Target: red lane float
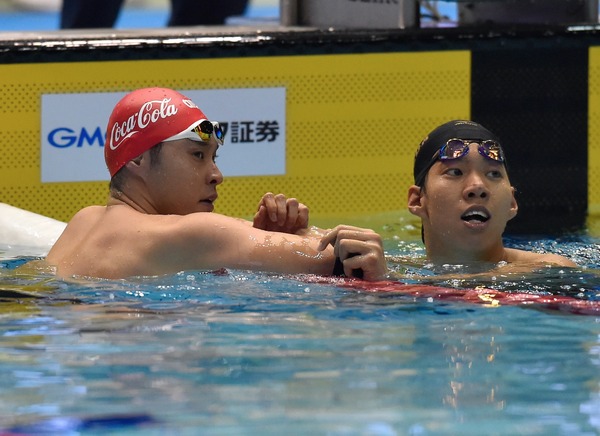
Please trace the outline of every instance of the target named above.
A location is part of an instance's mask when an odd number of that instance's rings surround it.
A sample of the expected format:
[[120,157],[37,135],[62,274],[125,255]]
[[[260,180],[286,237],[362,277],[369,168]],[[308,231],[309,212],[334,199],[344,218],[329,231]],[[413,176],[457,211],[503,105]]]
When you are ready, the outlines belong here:
[[532,294],[521,292],[505,292],[482,287],[471,289],[449,288],[430,285],[412,284],[390,281],[367,282],[362,280],[333,277],[326,277],[310,276],[307,281],[314,283],[328,284],[344,288],[371,293],[390,293],[422,299],[432,298],[436,300],[457,301],[494,307],[505,305],[516,306],[531,306],[537,309],[543,309],[575,314],[600,316],[600,301],[584,300],[566,296],[555,295]]

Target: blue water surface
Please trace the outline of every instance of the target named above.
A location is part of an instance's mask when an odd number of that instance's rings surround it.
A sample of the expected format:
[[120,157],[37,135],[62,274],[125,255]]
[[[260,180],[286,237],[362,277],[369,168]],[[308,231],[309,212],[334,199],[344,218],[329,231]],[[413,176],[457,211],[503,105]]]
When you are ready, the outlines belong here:
[[[6,256],[0,264],[0,388],[4,396],[0,404],[0,429],[12,434],[267,435],[294,434],[350,435],[513,435],[594,435],[600,433],[600,317],[544,309],[534,305],[496,306],[385,292],[370,292],[304,276],[285,276],[234,271],[205,272],[189,271],[167,276],[117,280],[86,280],[67,282],[19,267],[32,258]],[[569,271],[552,269],[527,277],[528,283],[495,283],[509,292],[539,285],[535,292],[557,293],[584,300],[595,295],[598,241],[579,236],[555,239],[511,239],[508,244],[541,251],[553,249],[581,262],[582,268]],[[398,269],[426,269],[419,243],[385,240],[388,254],[408,259]]]

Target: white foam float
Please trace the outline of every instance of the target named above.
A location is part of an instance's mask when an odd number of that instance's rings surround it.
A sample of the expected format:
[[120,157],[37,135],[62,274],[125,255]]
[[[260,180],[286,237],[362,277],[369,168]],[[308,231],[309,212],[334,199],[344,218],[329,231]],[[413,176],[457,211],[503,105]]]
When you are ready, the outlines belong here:
[[0,203],[0,250],[13,255],[30,255],[45,256],[55,242],[64,230],[66,223],[38,214],[15,207],[4,203]]

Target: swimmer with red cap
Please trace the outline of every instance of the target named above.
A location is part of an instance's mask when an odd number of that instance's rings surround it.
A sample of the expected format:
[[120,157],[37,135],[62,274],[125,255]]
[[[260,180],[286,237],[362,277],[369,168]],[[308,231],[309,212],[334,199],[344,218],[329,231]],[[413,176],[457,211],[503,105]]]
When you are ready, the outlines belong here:
[[178,92],[164,88],[147,88],[130,92],[116,104],[108,122],[105,149],[105,159],[111,178],[107,205],[84,208],[75,215],[50,251],[46,259],[60,277],[83,276],[109,278],[170,274],[185,270],[215,270],[223,268],[283,273],[333,274],[334,266],[347,275],[359,270],[365,280],[380,280],[386,275],[387,269],[380,236],[371,230],[341,225],[327,231],[308,226],[308,208],[293,198],[266,193],[260,201],[253,222],[213,213],[218,187],[224,179],[215,161],[217,149],[224,141],[223,131],[217,122],[211,121],[193,101]]
[[507,173],[505,152],[498,138],[483,126],[470,120],[453,120],[435,128],[421,143],[414,160],[414,184],[408,189],[408,210],[422,220],[422,234],[428,259],[437,264],[464,264],[472,262],[507,263],[520,263],[524,266],[544,264],[576,267],[575,263],[560,255],[549,253],[536,253],[504,247],[502,238],[507,222],[516,216],[518,209],[514,188],[511,184]]

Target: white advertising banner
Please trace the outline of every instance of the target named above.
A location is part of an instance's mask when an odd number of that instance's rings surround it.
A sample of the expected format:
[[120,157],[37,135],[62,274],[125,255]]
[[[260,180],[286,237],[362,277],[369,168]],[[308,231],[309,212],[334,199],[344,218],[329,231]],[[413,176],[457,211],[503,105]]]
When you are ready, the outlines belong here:
[[[286,102],[285,88],[241,88],[235,89],[201,90],[178,90],[197,104],[210,120],[219,121],[226,133],[224,145],[219,148],[217,164],[225,177],[279,175],[285,174]],[[41,183],[62,182],[108,181],[110,177],[104,161],[103,150],[108,119],[114,106],[127,93],[84,93],[80,94],[42,94],[41,119]]]

